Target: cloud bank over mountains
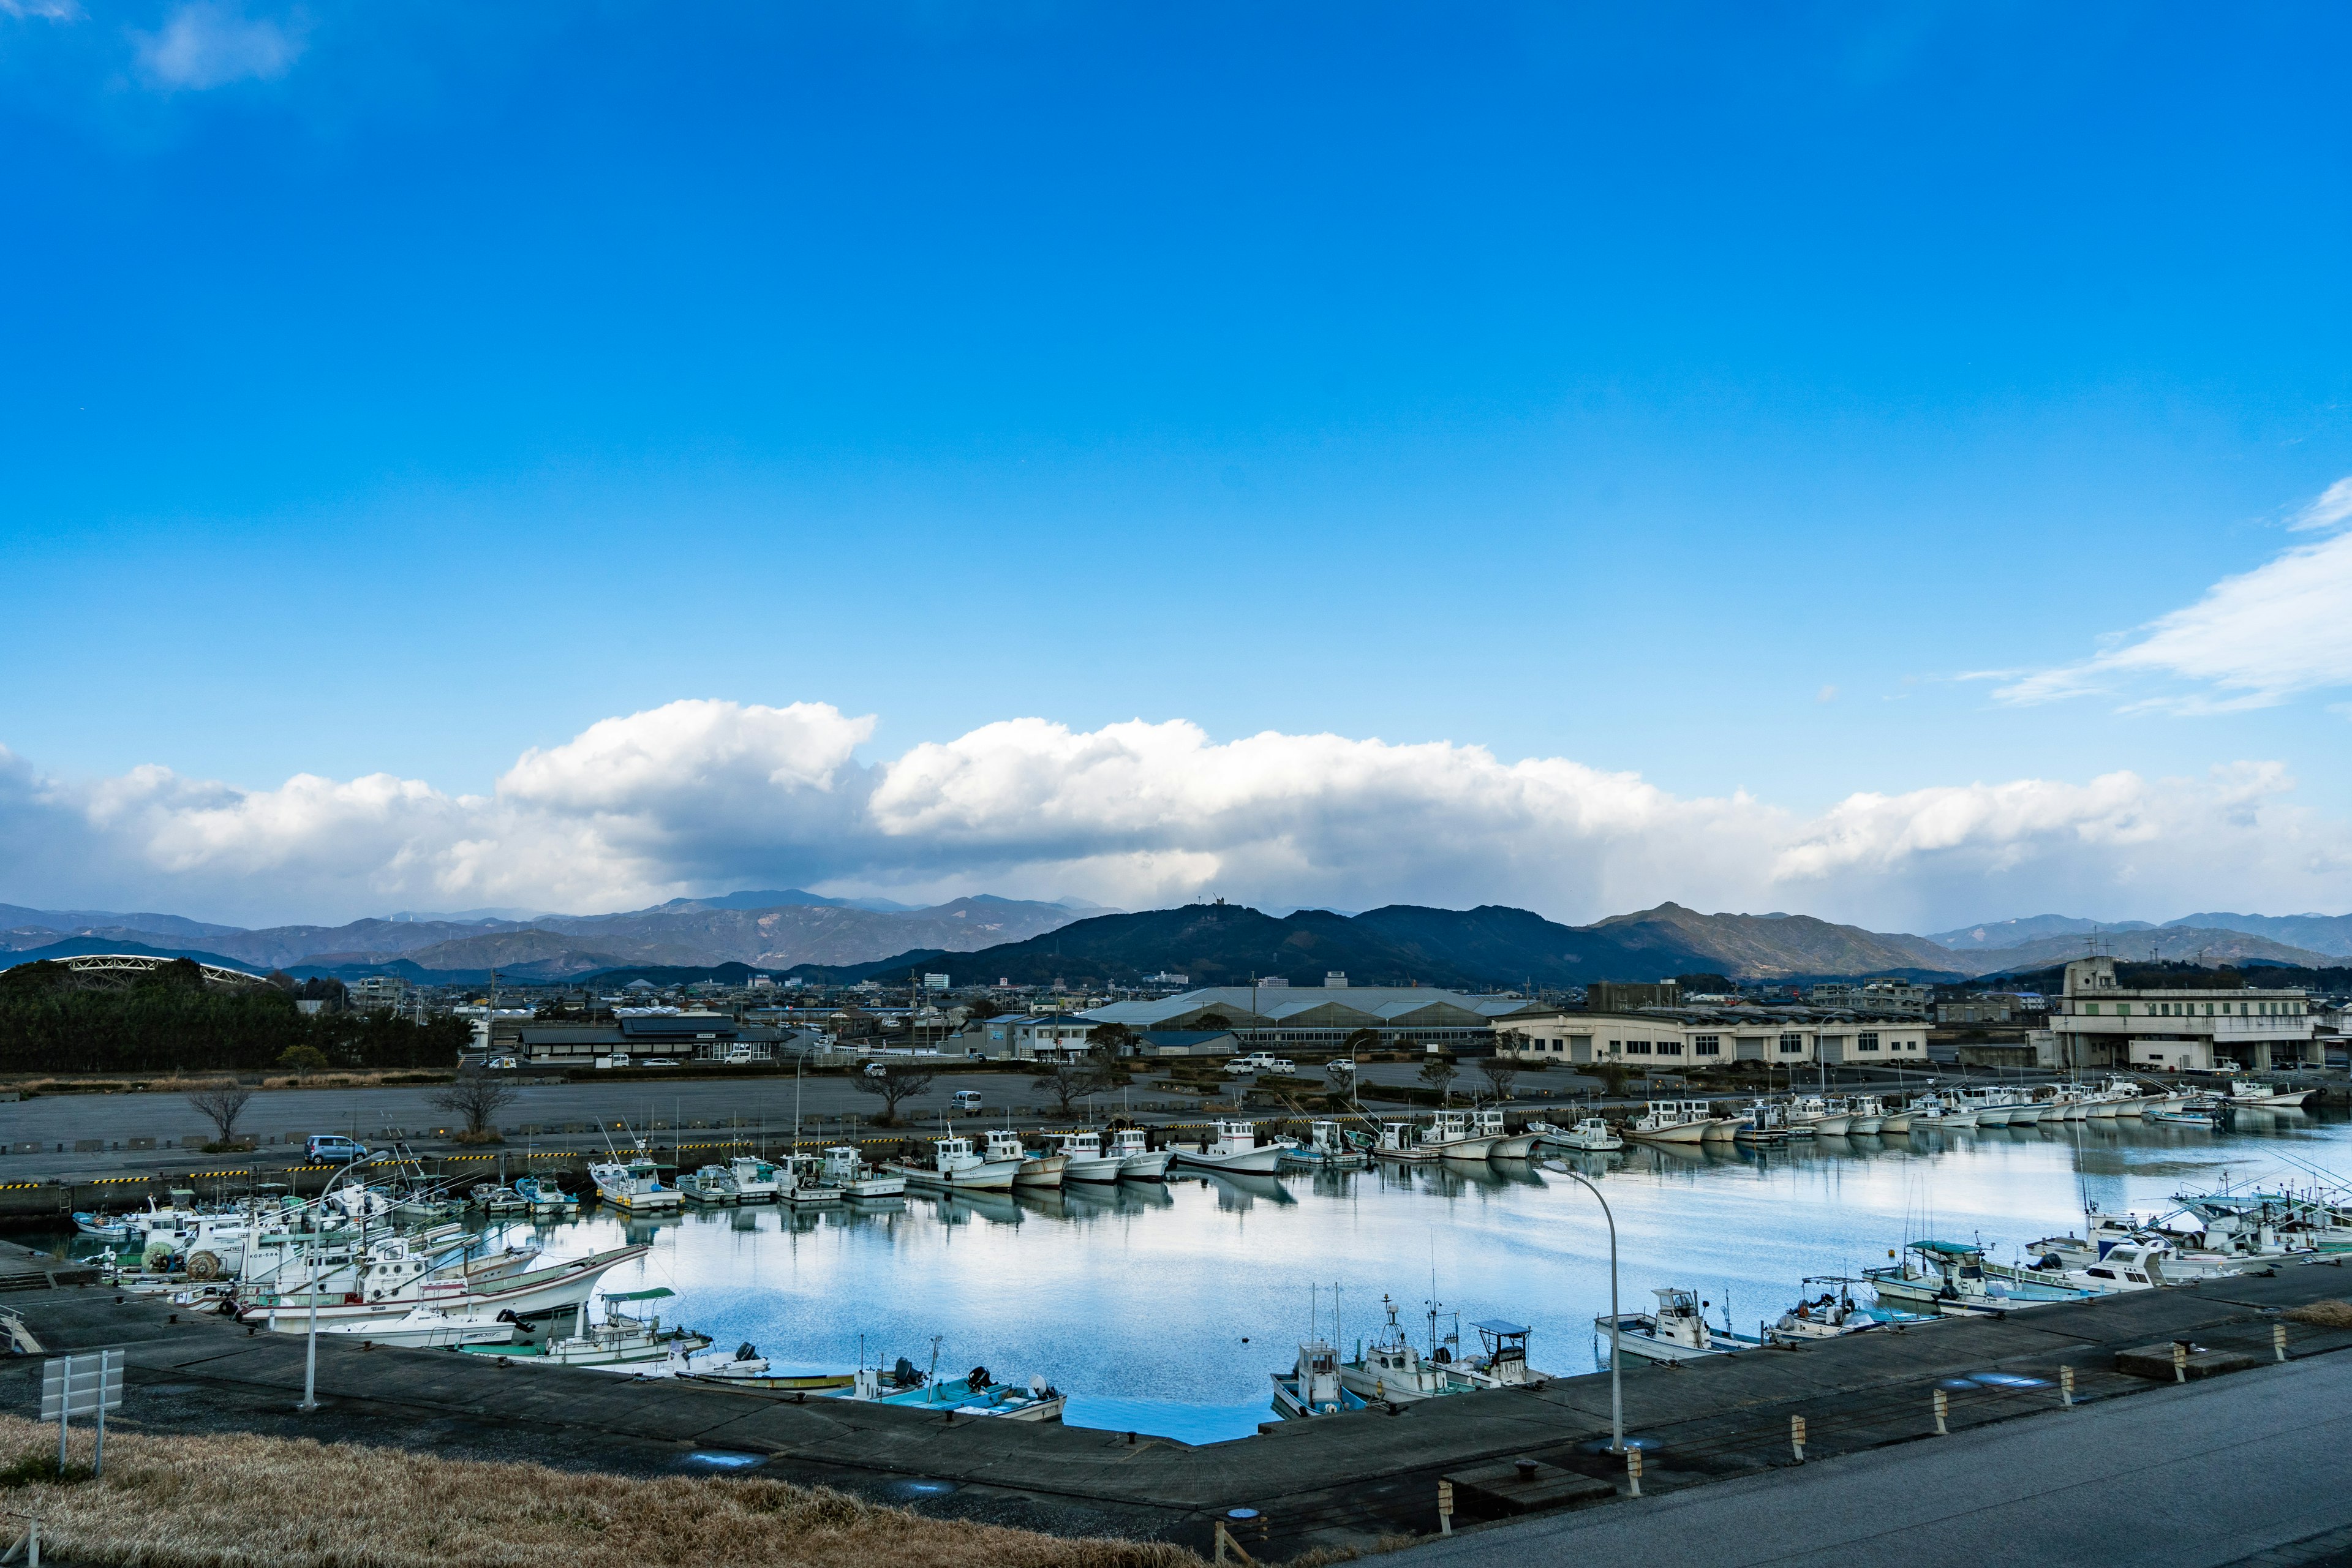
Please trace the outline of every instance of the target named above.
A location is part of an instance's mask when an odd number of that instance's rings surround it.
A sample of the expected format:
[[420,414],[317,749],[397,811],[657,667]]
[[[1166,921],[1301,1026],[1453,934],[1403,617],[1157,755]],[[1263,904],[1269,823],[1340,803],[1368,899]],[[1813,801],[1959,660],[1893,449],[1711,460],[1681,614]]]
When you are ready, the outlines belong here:
[[695,699],[598,722],[562,745],[523,752],[489,795],[454,795],[386,773],[341,781],[302,773],[272,789],[243,789],[148,765],[97,781],[64,780],[0,750],[0,899],[24,903],[170,908],[226,921],[340,920],[400,907],[511,905],[592,913],[743,886],[795,886],[929,900],[982,889],[1016,897],[1080,896],[1132,909],[1213,895],[1279,906],[1511,903],[1571,921],[1671,899],[1699,909],[1793,910],[1897,929],[1931,929],[2019,910],[2073,909],[2110,916],[2179,908],[2337,909],[2352,862],[2348,825],[2298,803],[2294,781],[2277,763],[2238,763],[2179,779],[2117,773],[2082,782],[2026,780],[1852,795],[1811,818],[1745,795],[1685,797],[1561,757],[1504,763],[1480,746],[1268,732],[1220,742],[1189,721],[1129,721],[1082,732],[1040,719],[1010,719],[877,763],[858,760],[876,723],[816,701],[777,707]]

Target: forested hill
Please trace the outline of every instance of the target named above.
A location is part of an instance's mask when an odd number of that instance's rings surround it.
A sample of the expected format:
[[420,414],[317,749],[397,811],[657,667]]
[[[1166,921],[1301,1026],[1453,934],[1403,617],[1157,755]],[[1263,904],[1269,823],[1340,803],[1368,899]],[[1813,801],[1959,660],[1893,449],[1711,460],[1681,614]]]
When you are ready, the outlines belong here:
[[266,982],[211,982],[193,961],[179,960],[145,973],[89,973],[50,962],[25,964],[0,973],[0,1071],[73,1073],[203,1071],[262,1068],[278,1064],[296,1047],[312,1047],[331,1067],[448,1068],[471,1033],[464,1020],[445,1017],[422,1024],[391,1016],[300,1012],[287,989]]

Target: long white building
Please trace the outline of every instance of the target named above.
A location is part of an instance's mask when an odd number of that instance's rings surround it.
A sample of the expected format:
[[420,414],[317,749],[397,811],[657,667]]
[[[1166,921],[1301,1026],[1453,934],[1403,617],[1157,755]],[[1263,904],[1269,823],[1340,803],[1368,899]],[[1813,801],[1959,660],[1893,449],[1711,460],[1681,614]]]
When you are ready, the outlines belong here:
[[1498,1027],[1514,1026],[1522,1016],[1550,1012],[1545,1005],[1518,996],[1479,995],[1426,987],[1352,986],[1336,973],[1316,987],[1271,984],[1207,987],[1164,999],[1121,1002],[1093,1009],[1083,1016],[1097,1022],[1118,1022],[1136,1031],[1229,1029],[1250,1049],[1339,1050],[1367,1030],[1383,1049],[1442,1047],[1459,1051],[1483,1052],[1493,1043]]
[[2057,1066],[2174,1070],[2238,1067],[2257,1072],[2285,1065],[2324,1065],[2322,1045],[2314,1037],[2315,1019],[2307,993],[2302,989],[2131,989],[2118,984],[2114,957],[2099,956],[2077,960],[2066,965],[2062,995],[2054,1001],[2047,1025],[2055,1039]]
[[1555,1061],[1574,1066],[1614,1063],[1643,1068],[1693,1068],[1750,1061],[1779,1067],[1813,1064],[1916,1066],[1927,1062],[1925,1022],[1867,1017],[1819,1009],[1743,1006],[1717,1008],[1647,1008],[1618,1014],[1553,1010],[1512,1019],[1497,1027],[1498,1049],[1523,1061]]

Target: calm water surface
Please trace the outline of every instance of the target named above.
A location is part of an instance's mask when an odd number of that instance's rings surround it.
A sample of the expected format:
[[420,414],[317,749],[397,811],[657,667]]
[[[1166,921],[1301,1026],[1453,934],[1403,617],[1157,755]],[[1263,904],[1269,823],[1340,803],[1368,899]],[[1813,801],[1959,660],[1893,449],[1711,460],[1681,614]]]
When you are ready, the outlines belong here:
[[[1208,1441],[1249,1435],[1269,1412],[1267,1373],[1290,1365],[1317,1286],[1328,1332],[1333,1284],[1339,1284],[1343,1348],[1376,1331],[1383,1291],[1423,1342],[1432,1293],[1445,1308],[1440,1332],[1496,1316],[1531,1325],[1530,1362],[1549,1373],[1586,1373],[1597,1363],[1591,1319],[1609,1306],[1607,1234],[1593,1195],[1564,1177],[1514,1165],[1392,1167],[1327,1177],[1191,1179],[1020,1197],[924,1198],[794,1214],[769,1205],[636,1222],[600,1214],[542,1229],[551,1258],[647,1239],[647,1258],[605,1277],[610,1290],[670,1287],[667,1316],[730,1346],[747,1340],[780,1363],[839,1367],[905,1356],[956,1373],[981,1363],[1012,1381],[1041,1373],[1070,1394],[1069,1423]],[[1923,1236],[1980,1240],[2000,1251],[2079,1225],[2085,1199],[2107,1210],[2162,1210],[2175,1193],[2260,1177],[2310,1182],[2312,1168],[2352,1173],[2352,1121],[2286,1112],[2243,1116],[2224,1134],[2124,1121],[1799,1143],[1758,1152],[1726,1145],[1579,1158],[1616,1212],[1626,1306],[1647,1306],[1652,1287],[1689,1286],[1748,1327],[1792,1305],[1805,1275],[1853,1273]]]

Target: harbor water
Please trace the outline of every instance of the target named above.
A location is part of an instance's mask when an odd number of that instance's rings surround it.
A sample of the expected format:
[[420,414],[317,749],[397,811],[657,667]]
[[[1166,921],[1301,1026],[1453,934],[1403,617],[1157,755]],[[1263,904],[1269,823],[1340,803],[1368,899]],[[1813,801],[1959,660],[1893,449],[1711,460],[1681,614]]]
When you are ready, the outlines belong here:
[[[1288,1368],[1311,1321],[1349,1353],[1381,1323],[1384,1293],[1417,1344],[1456,1332],[1475,1351],[1478,1319],[1528,1324],[1533,1366],[1560,1375],[1592,1371],[1600,1355],[1591,1319],[1610,1307],[1608,1231],[1593,1194],[1568,1178],[1523,1163],[1387,1166],[1342,1174],[1200,1178],[1006,1195],[923,1196],[794,1211],[766,1204],[634,1221],[592,1208],[579,1220],[539,1226],[551,1259],[641,1239],[653,1245],[643,1261],[605,1277],[606,1290],[673,1289],[662,1314],[729,1347],[748,1342],[782,1366],[838,1369],[904,1359],[952,1377],[984,1364],[1001,1380],[1045,1377],[1069,1394],[1068,1423],[1205,1442],[1246,1436],[1272,1416],[1267,1373]],[[2338,1116],[2243,1113],[2221,1132],[2124,1121],[1794,1142],[1763,1151],[1726,1144],[1629,1148],[1621,1154],[1569,1157],[1606,1195],[1616,1220],[1624,1308],[1647,1309],[1659,1286],[1696,1289],[1712,1321],[1750,1332],[1797,1301],[1804,1277],[1857,1274],[1916,1238],[1981,1241],[2004,1259],[2034,1238],[2080,1228],[2084,1205],[2147,1215],[2170,1209],[2173,1194],[2251,1183],[2307,1185],[2352,1171],[2352,1124]]]

